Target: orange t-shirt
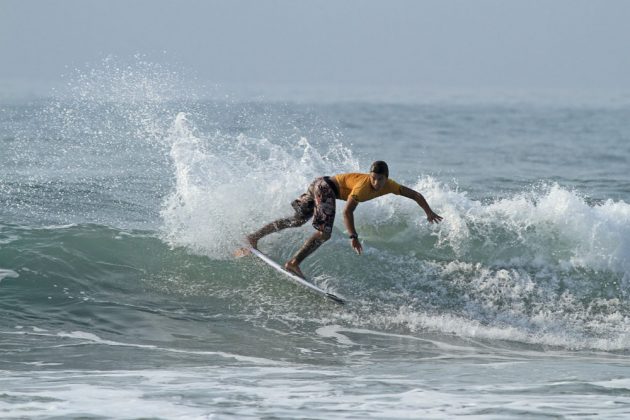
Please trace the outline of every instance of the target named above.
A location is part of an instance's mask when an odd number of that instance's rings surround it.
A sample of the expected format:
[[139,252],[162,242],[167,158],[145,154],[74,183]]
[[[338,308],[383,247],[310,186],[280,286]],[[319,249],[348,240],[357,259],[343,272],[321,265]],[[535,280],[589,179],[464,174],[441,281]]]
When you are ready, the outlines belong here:
[[358,202],[362,202],[370,200],[377,197],[391,193],[398,195],[401,195],[401,186],[392,179],[388,179],[385,185],[379,191],[375,191],[372,187],[370,181],[370,175],[362,173],[346,173],[333,176],[340,186],[339,198],[347,201],[348,197],[352,197]]

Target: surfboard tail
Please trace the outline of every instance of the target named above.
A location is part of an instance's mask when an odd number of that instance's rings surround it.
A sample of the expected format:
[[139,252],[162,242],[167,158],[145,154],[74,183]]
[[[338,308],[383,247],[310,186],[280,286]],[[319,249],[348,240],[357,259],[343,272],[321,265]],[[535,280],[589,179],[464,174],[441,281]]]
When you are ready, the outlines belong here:
[[339,304],[343,305],[345,304],[345,300],[331,293],[326,293],[326,296],[330,299],[334,301]]

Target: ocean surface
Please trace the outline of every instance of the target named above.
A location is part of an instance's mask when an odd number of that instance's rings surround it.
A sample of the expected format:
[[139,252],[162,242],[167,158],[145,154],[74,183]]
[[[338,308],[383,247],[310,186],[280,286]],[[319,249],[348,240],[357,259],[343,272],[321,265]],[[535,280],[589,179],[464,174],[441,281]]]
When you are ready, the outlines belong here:
[[[282,419],[449,418],[628,418],[630,406],[630,101],[546,100],[493,97],[390,99],[286,101],[257,98],[206,97],[170,72],[147,64],[121,68],[108,64],[70,75],[67,89],[37,100],[0,103],[0,417],[17,419],[254,418]],[[317,176],[366,170],[377,158],[389,162],[391,178],[422,193],[444,222],[430,226],[420,208],[412,201],[392,195],[358,205],[355,215],[365,254],[353,254],[338,213],[332,239],[301,266],[315,284],[348,300],[342,307],[295,285],[253,257],[232,258],[244,236],[269,221],[292,214],[290,203]],[[263,238],[259,249],[283,263],[313,230],[309,224]]]

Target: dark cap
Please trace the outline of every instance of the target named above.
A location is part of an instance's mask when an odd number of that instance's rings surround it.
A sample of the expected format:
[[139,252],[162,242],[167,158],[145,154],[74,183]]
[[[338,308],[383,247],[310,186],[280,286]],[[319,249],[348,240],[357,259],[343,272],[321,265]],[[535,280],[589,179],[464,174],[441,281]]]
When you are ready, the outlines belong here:
[[370,168],[370,172],[374,172],[373,173],[385,175],[387,177],[389,177],[389,171],[387,163],[383,161],[377,161],[373,162]]

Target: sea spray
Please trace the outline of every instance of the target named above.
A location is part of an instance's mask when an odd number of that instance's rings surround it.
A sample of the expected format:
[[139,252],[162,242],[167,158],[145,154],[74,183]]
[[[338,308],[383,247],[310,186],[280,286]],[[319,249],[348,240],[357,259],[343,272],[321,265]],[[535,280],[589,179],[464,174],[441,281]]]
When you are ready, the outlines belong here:
[[[167,153],[171,145],[164,144],[173,117],[182,107],[192,113],[196,108],[195,95],[186,87],[185,76],[167,66],[151,63],[139,56],[127,61],[109,56],[97,64],[71,70],[67,73],[65,89],[57,89],[50,100],[20,109],[12,118],[17,120],[13,141],[6,146],[5,151],[10,171],[0,184],[0,189],[11,195],[16,182],[20,183],[22,193],[17,200],[10,200],[7,206],[14,209],[19,218],[32,221],[41,220],[45,223],[112,223],[118,226],[150,226],[155,224],[143,214],[145,204],[157,212],[163,191],[168,191],[171,173]],[[103,207],[113,209],[125,208],[130,214],[122,217],[118,214],[115,221],[100,212]],[[144,201],[135,198],[139,190],[146,194]]]
[[294,143],[286,139],[251,138],[241,133],[235,136],[216,132],[202,139],[184,113],[179,113],[175,119],[169,135],[171,146],[170,154],[175,172],[175,188],[165,201],[161,213],[164,223],[163,229],[166,239],[173,245],[184,246],[212,257],[221,259],[230,258],[235,247],[241,244],[246,234],[273,220],[293,214],[289,203],[305,191],[315,177],[342,171],[357,171],[359,166],[350,151],[341,144],[332,142],[323,153],[313,147],[306,138],[302,137]]

